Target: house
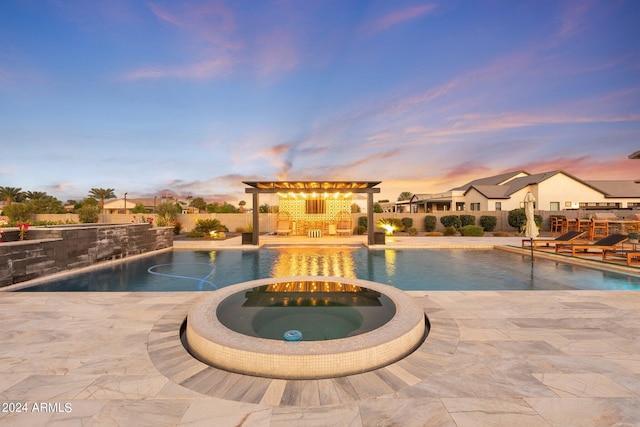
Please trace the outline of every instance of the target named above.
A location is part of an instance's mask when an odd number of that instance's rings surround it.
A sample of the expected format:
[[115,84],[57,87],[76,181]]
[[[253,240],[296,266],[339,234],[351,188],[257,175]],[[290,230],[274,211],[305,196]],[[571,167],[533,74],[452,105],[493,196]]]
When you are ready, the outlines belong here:
[[155,211],[156,205],[162,202],[156,198],[128,198],[126,199],[117,199],[109,201],[110,200],[105,201],[104,206],[104,213],[109,214],[116,214],[131,213],[134,207],[138,204],[142,204],[147,210],[150,213]]
[[582,180],[564,171],[557,170],[538,174],[530,174],[524,171],[516,171],[485,178],[478,179],[444,193],[432,194],[414,194],[410,200],[395,203],[395,212],[411,212],[415,213],[453,210],[462,211],[491,211],[510,210],[520,208],[525,195],[530,191],[536,199],[536,208],[541,210],[556,211],[575,209],[640,209],[640,185],[635,181],[613,180],[591,181]]

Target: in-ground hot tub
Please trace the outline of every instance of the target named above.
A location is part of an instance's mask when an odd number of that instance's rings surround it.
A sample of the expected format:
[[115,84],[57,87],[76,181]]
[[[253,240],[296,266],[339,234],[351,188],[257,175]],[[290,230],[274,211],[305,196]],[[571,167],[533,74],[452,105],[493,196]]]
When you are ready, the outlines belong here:
[[399,360],[410,353],[422,343],[428,331],[424,312],[414,299],[402,291],[383,284],[356,279],[303,276],[298,277],[262,279],[219,289],[189,310],[185,331],[185,343],[191,354],[209,365],[234,372],[271,378],[300,379],[326,378],[354,374],[376,369]]

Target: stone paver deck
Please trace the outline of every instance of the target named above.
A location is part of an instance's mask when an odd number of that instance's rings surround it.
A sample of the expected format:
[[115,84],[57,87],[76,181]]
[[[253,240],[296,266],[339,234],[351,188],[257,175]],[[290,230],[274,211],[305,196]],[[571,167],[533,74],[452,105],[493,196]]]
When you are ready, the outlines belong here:
[[0,424],[22,426],[54,425],[219,426],[391,426],[640,426],[640,291],[418,291],[409,293],[421,303],[431,322],[431,332],[422,346],[406,359],[372,372],[329,380],[289,381],[257,378],[223,372],[192,359],[181,346],[178,329],[188,309],[203,293],[0,293]]

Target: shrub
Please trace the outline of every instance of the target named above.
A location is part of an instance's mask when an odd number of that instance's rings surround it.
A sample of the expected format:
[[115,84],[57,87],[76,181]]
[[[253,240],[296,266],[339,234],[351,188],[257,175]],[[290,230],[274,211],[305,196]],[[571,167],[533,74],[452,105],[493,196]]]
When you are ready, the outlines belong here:
[[497,224],[497,218],[494,216],[484,215],[480,217],[479,224],[486,231],[490,232],[494,230]]
[[406,218],[402,218],[401,221],[403,225],[404,230],[409,231],[407,230],[413,227],[413,220],[412,218],[404,217]]
[[355,227],[354,234],[358,235],[362,235],[366,233],[366,227],[360,226]]
[[194,230],[199,231],[206,233],[213,231],[228,231],[228,229],[223,225],[221,223],[218,219],[212,218],[208,218],[206,219],[198,219],[194,228]]
[[417,228],[413,227],[409,227],[407,230],[408,234],[411,236],[416,236],[418,232]]
[[[358,218],[358,227],[363,227],[366,231],[367,227],[367,218],[366,216],[362,216]],[[363,232],[362,234],[364,234]]]
[[460,232],[462,236],[483,236],[484,232],[484,230],[481,226],[471,225],[467,225],[460,228]]
[[496,237],[510,237],[511,235],[512,234],[507,232],[501,231],[496,231],[498,232],[493,232],[493,236]]
[[26,204],[18,203],[14,203],[4,207],[3,214],[9,217],[10,222],[14,222],[29,223],[31,218],[31,211]]
[[436,223],[437,219],[436,216],[428,215],[424,218],[424,223],[425,231],[428,232],[434,231],[436,227]]
[[99,220],[99,215],[101,210],[99,206],[85,205],[75,210],[78,215],[80,223],[97,223]]
[[186,237],[191,238],[202,238],[207,234],[201,231],[192,230],[186,234]]
[[[526,223],[526,216],[524,208],[520,208],[509,211],[508,217],[508,221],[509,225],[515,228],[519,231],[523,230]],[[542,225],[543,220],[540,215],[534,215],[535,221],[538,228],[540,229]]]
[[452,227],[458,230],[461,226],[461,221],[459,216],[457,215],[446,215],[442,217],[441,217],[440,221],[445,227]]
[[180,222],[176,221],[173,224],[173,231],[174,235],[179,235],[181,231],[182,227],[182,225]]
[[524,208],[520,208],[509,211],[508,218],[508,224],[512,227],[520,231],[522,226],[526,221],[526,216]]
[[[172,203],[165,202],[158,205],[156,210],[157,214],[157,225],[161,227],[166,226],[174,225],[177,219],[178,209],[176,205]],[[177,233],[173,232],[179,235],[179,231]]]
[[449,227],[445,227],[444,234],[446,236],[454,236],[458,234],[457,230],[455,227],[451,227],[451,226]]
[[403,220],[402,220],[398,218],[387,218],[386,221],[391,224],[395,227],[395,231],[405,231],[405,226]]
[[460,215],[461,226],[463,227],[466,226],[471,225],[475,225],[476,219],[476,217],[472,215]]

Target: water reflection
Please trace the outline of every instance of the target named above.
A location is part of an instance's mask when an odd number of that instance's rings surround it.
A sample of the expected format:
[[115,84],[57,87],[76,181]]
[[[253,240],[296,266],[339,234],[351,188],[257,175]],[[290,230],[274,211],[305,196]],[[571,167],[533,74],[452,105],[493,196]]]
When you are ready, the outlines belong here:
[[354,248],[296,248],[296,250],[286,249],[274,249],[276,254],[272,270],[272,277],[303,276],[326,276],[356,278],[353,255]]

